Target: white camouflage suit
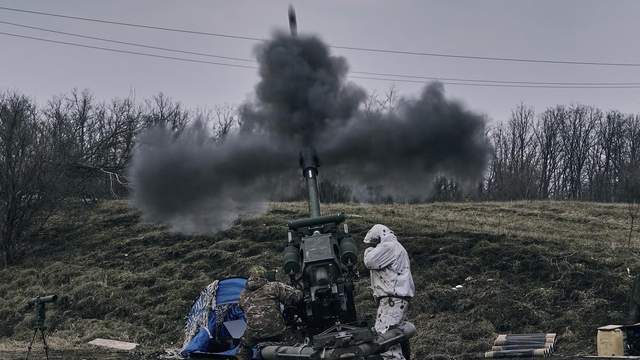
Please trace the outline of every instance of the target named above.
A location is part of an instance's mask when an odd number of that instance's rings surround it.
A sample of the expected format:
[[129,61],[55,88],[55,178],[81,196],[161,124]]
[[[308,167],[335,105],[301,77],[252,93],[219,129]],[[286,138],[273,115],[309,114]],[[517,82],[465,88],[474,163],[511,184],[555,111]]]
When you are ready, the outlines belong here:
[[[370,270],[371,286],[374,297],[379,300],[375,328],[377,332],[384,333],[392,326],[406,321],[409,305],[408,299],[412,298],[416,292],[410,269],[409,257],[405,249],[399,242],[393,232],[387,227],[377,223],[368,232],[363,242],[369,245],[379,240],[379,244],[374,247],[368,247],[364,253],[364,263],[366,268]],[[404,360],[401,345],[397,344],[381,355],[386,360]]]

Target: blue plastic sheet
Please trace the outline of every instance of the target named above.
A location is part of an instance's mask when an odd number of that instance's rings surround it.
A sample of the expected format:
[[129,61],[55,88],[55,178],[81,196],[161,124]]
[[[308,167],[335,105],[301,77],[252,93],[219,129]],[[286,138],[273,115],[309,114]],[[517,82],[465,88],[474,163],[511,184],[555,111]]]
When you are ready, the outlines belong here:
[[240,277],[236,277],[234,278],[229,278],[219,281],[218,289],[216,295],[216,303],[221,304],[238,303],[241,291],[245,288],[246,283],[247,279]]
[[[207,329],[201,328],[184,349],[180,355],[187,356],[195,352],[202,352],[207,353],[212,348],[219,348],[228,342],[214,343],[221,339],[227,340],[231,338],[230,334],[225,327],[218,324],[215,311],[210,311]],[[246,278],[238,277],[224,279],[218,282],[218,287],[216,293],[216,302],[217,306],[225,305],[229,306],[223,321],[245,319],[244,313],[238,304],[240,295],[246,284]],[[235,355],[239,348],[239,343],[236,339],[227,349],[213,353],[221,355]]]

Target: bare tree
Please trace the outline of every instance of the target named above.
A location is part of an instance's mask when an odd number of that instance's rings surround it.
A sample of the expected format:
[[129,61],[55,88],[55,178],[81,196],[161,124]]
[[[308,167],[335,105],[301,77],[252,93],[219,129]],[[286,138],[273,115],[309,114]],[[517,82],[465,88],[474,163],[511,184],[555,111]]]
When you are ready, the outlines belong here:
[[132,98],[114,99],[108,104],[95,104],[92,95],[86,90],[81,93],[74,90],[70,96],[53,98],[43,113],[43,120],[48,125],[50,141],[54,149],[55,161],[59,167],[65,169],[66,181],[73,190],[68,194],[92,200],[102,197],[118,197],[118,193],[126,192],[125,180],[123,175],[130,160],[136,136],[142,127],[142,111]]
[[52,151],[56,150],[49,141],[48,132],[55,129],[48,129],[38,120],[35,106],[28,98],[14,93],[0,95],[0,249],[3,263],[5,267],[16,259],[19,244],[25,239],[30,229],[45,217],[43,212],[52,206],[59,195],[59,170],[51,160]]
[[237,108],[229,104],[225,104],[223,105],[216,105],[214,108],[214,117],[212,126],[213,130],[213,134],[216,141],[223,142],[227,137],[233,129],[239,126],[239,116]]
[[376,113],[388,113],[394,111],[397,107],[400,99],[399,94],[395,86],[390,86],[386,92],[380,95],[375,91],[371,92],[364,102],[363,107],[364,112],[369,114]]
[[534,125],[534,113],[532,109],[521,103],[513,112],[509,120],[505,125],[501,123],[492,129],[489,136],[493,143],[493,154],[490,166],[490,180],[487,185],[490,191],[496,192],[496,198],[502,199],[525,198],[531,198],[536,195],[535,168],[537,153],[537,145],[535,141],[533,129]]
[[625,164],[625,154],[626,141],[625,132],[627,119],[622,113],[615,111],[610,111],[603,117],[598,122],[594,132],[594,141],[590,149],[590,157],[587,170],[588,174],[588,182],[590,194],[589,198],[594,200],[603,201],[615,201],[621,194],[621,188]]
[[534,131],[539,153],[538,190],[539,198],[547,199],[551,196],[554,176],[557,172],[558,168],[560,147],[559,149],[559,124],[564,121],[566,114],[566,109],[562,106],[547,109],[540,117]]
[[631,246],[634,229],[634,226],[636,221],[640,215],[640,169],[636,167],[634,170],[629,172],[625,181],[625,188],[628,198],[628,204],[627,206],[630,226],[629,227],[629,232],[628,237],[627,246]]
[[144,122],[146,127],[159,126],[165,127],[175,132],[181,132],[187,126],[189,119],[189,112],[178,102],[174,102],[173,100],[162,93],[160,93],[151,99],[146,101],[147,111]]
[[78,151],[82,154],[85,150],[87,143],[88,133],[93,130],[90,125],[91,124],[94,101],[92,94],[87,89],[79,93],[77,89],[73,89],[70,95],[67,99],[68,104],[68,110],[72,119],[73,128],[72,130],[77,140]]
[[487,193],[489,193],[493,199],[502,199],[507,197],[505,189],[508,176],[507,172],[506,159],[508,155],[508,145],[507,138],[505,133],[504,124],[500,123],[489,131],[489,138],[493,145],[488,174],[487,185]]
[[533,132],[534,122],[534,113],[533,109],[523,104],[521,104],[512,111],[511,117],[508,123],[509,139],[509,152],[508,165],[511,181],[511,190],[512,194],[518,194],[524,198],[531,198],[535,193],[535,186],[534,179],[536,155],[536,145]]
[[596,126],[602,117],[602,111],[593,107],[582,105],[575,105],[568,109],[568,114],[560,124],[560,136],[562,149],[561,158],[561,184],[566,197],[572,199],[578,199],[582,197],[584,171],[588,157],[590,147],[593,141],[593,133]]
[[627,137],[627,164],[625,168],[625,197],[628,202],[628,213],[630,222],[630,226],[627,245],[631,245],[635,222],[640,216],[640,115],[627,117],[627,127],[626,131]]

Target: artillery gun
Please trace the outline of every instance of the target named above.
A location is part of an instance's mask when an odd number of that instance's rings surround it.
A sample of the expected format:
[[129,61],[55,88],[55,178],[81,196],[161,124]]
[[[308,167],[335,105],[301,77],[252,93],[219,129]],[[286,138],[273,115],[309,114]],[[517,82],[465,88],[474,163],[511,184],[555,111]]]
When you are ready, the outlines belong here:
[[[319,162],[316,152],[312,147],[305,147],[300,153],[299,162],[308,192],[309,217],[288,222],[288,237],[283,256],[283,265],[285,273],[290,277],[291,284],[304,292],[303,308],[293,312],[301,319],[309,333],[315,334],[336,324],[356,322],[357,318],[353,294],[353,281],[357,276],[357,246],[349,233],[345,214],[322,216],[320,210],[320,203],[317,181]],[[296,10],[290,5],[288,13],[289,25],[292,37],[298,37]]]
[[303,303],[287,318],[296,318],[309,337],[309,343],[303,345],[287,346],[264,346],[259,350],[263,360],[341,359],[366,360],[380,359],[380,354],[393,345],[405,342],[417,332],[413,324],[406,322],[395,327],[383,334],[379,334],[362,323],[358,323],[354,299],[354,281],[358,276],[356,266],[358,259],[358,250],[345,222],[346,216],[342,214],[321,216],[317,181],[319,162],[314,150],[307,147],[300,155],[300,166],[307,186],[310,217],[289,221],[287,242],[283,255],[283,265],[285,273],[289,276],[291,284],[302,290],[304,294]]
[[283,265],[285,273],[289,276],[291,284],[304,292],[304,303],[298,314],[311,332],[324,330],[338,323],[351,323],[357,320],[353,291],[353,281],[357,276],[357,246],[349,233],[345,214],[321,216],[317,179],[319,163],[314,151],[309,148],[300,153],[300,164],[308,192],[310,217],[294,220],[288,223],[288,237],[283,256]]
[[[283,267],[292,285],[303,292],[303,300],[298,306],[284,309],[285,319],[304,333],[308,340],[303,344],[291,344],[271,345],[267,343],[259,344],[251,350],[250,358],[254,360],[313,360],[317,359],[334,360],[380,360],[380,354],[393,345],[404,343],[417,332],[412,322],[405,322],[389,329],[383,334],[379,334],[373,329],[358,321],[354,299],[354,281],[357,277],[358,247],[349,232],[345,214],[321,215],[317,178],[319,162],[314,149],[307,146],[300,154],[300,165],[308,193],[309,217],[289,221],[287,238],[283,255]],[[232,347],[227,346],[220,352],[205,354],[226,359],[237,354],[240,340],[246,328],[243,318],[221,320],[231,336]],[[190,348],[198,349],[197,339],[200,334],[205,348],[209,349],[210,340],[217,344],[222,343],[218,336],[211,338],[212,331],[204,329],[184,345],[182,353],[194,355],[200,353]],[[222,293],[218,287],[216,294],[216,304],[238,304],[241,289],[229,290],[228,303],[220,302],[218,298]],[[294,8],[289,7],[289,23],[292,37],[297,37],[297,22]],[[194,305],[192,312],[197,315],[203,311]],[[243,289],[246,278],[239,281]]]

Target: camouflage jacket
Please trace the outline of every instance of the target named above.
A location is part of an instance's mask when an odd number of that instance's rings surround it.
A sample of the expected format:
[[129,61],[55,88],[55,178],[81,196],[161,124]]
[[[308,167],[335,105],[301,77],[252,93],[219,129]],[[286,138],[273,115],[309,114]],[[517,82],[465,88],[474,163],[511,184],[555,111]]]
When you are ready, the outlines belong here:
[[245,338],[251,342],[256,342],[262,339],[267,339],[277,337],[283,334],[287,328],[281,311],[280,304],[289,305],[293,305],[301,301],[303,296],[301,291],[283,283],[277,282],[269,282],[265,279],[252,279],[250,278],[245,289],[241,294],[239,303],[245,314],[247,321],[247,329],[245,333]]

